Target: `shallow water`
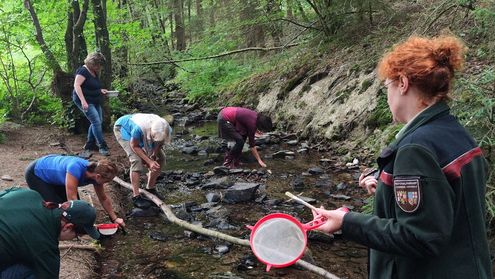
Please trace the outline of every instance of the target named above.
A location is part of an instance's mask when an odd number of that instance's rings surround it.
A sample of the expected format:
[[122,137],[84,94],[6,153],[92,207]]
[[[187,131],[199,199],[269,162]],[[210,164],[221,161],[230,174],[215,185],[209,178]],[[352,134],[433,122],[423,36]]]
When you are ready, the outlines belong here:
[[[102,265],[99,272],[102,278],[280,278],[321,278],[316,274],[293,267],[278,269],[274,268],[269,272],[265,272],[265,266],[254,258],[250,248],[232,244],[202,236],[189,237],[189,233],[179,226],[167,222],[163,216],[156,217],[126,218],[127,234],[119,233],[101,242],[106,249],[101,254]],[[338,169],[332,166],[322,166],[318,160],[325,155],[312,152],[302,155],[296,152],[295,159],[264,159],[271,173],[268,177],[253,175],[228,175],[231,179],[259,182],[266,185],[266,197],[270,200],[279,199],[282,203],[268,204],[255,202],[236,204],[221,204],[228,212],[228,223],[236,227],[222,232],[236,237],[248,239],[250,232],[244,225],[253,225],[261,218],[270,213],[281,212],[290,214],[304,222],[309,222],[312,218],[310,210],[299,204],[285,202],[289,198],[283,194],[287,191],[316,199],[315,206],[324,205],[327,209],[347,205],[357,211],[364,203],[364,191],[355,187],[357,171],[344,168]],[[182,154],[180,147],[185,142],[192,140],[196,136],[209,137],[208,141],[216,141],[216,122],[206,122],[190,129],[188,134],[175,138],[172,146],[167,148],[167,169],[178,174],[173,176],[180,179],[172,179],[168,176],[157,184],[158,189],[165,197],[165,203],[175,208],[186,202],[190,203],[201,204],[206,202],[205,193],[211,190],[201,190],[194,186],[187,186],[184,182],[185,178],[196,172],[203,175],[222,162],[204,166],[205,161],[222,157],[217,153],[206,156]],[[367,251],[364,247],[344,240],[337,235],[331,242],[309,241],[308,246],[315,265],[324,268],[342,278],[366,278]],[[268,146],[259,152],[263,156],[287,149],[294,151],[298,148],[281,144]],[[320,175],[301,175],[311,167],[320,166],[325,172]],[[298,192],[290,185],[297,175],[304,181],[304,187]],[[204,224],[209,222],[202,212],[193,217]],[[343,194],[352,197],[348,200],[341,200],[329,195]],[[254,163],[246,163],[242,168],[251,170],[259,167]],[[222,249],[226,244],[230,250],[223,255],[216,250]],[[316,183],[321,180],[328,181],[328,185],[316,187]],[[348,186],[338,191],[336,186],[343,183]],[[123,190],[123,200],[127,199],[127,190]],[[129,204],[126,208],[129,212],[133,208]],[[183,128],[176,128],[176,132],[181,133]]]

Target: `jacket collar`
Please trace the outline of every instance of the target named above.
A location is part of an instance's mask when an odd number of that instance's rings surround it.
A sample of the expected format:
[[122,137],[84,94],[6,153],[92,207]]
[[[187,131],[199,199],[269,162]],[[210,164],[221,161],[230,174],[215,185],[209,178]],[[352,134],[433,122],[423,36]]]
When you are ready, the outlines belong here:
[[420,127],[429,122],[437,118],[449,114],[450,109],[445,101],[440,101],[424,110],[411,120],[406,126],[404,130],[393,142],[383,149],[380,155],[377,159],[378,164],[382,169],[395,155],[395,153],[400,142],[406,137]]
[[423,125],[437,118],[449,114],[450,109],[445,101],[441,101],[429,107],[423,111],[413,119],[412,118],[411,122],[406,124],[407,126],[403,132],[397,137],[397,139],[390,144],[390,147],[396,146],[407,136]]

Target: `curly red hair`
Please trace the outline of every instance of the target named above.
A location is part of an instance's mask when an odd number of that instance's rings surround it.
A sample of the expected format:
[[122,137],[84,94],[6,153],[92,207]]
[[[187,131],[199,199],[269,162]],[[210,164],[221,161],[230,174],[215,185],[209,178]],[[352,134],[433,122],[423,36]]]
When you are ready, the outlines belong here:
[[455,72],[463,69],[464,59],[464,54],[467,49],[462,41],[456,37],[452,36],[445,36],[430,38],[412,36],[404,42],[394,46],[391,51],[385,54],[377,66],[378,76],[381,80],[387,79],[396,80],[401,76],[407,77],[411,85],[417,87],[424,97],[428,99],[434,98],[445,99],[449,99],[451,85]]

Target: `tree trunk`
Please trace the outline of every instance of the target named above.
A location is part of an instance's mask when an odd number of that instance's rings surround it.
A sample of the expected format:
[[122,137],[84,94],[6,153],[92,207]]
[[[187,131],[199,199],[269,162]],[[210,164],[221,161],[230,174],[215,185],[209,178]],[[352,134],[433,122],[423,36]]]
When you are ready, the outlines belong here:
[[201,0],[197,0],[195,1],[196,15],[200,22],[202,20],[203,14],[202,4]]
[[294,18],[293,11],[293,0],[286,0],[286,11],[287,9],[286,15],[288,19],[292,19]]
[[69,63],[68,64],[70,72],[75,72],[77,68],[82,65],[84,60],[87,55],[87,48],[83,33],[84,26],[87,18],[87,13],[89,5],[89,0],[84,0],[82,9],[80,11],[79,2],[71,0],[68,1],[71,1],[73,13],[70,12],[71,9],[69,7],[68,18],[68,25],[66,31],[66,33],[69,32],[70,27],[70,35],[66,34],[66,39],[68,37],[72,39],[71,43],[66,40],[66,44],[71,44],[66,46],[68,59]]
[[42,31],[39,20],[33,6],[32,5],[31,0],[24,0],[24,5],[26,9],[30,12],[31,18],[36,31],[35,37],[46,59],[48,64],[54,73],[62,72],[62,68],[51,51],[48,47],[44,39]]
[[[270,35],[271,35],[275,46],[280,46],[280,38],[283,36],[280,21],[271,21],[269,24],[269,29]],[[275,14],[279,14],[281,10],[281,4],[280,0],[268,0],[266,4],[267,13],[269,17]]]
[[171,35],[170,46],[172,50],[175,49],[176,49],[174,43],[175,32],[174,31],[174,27],[173,12],[170,12],[169,15],[170,29]]
[[[48,63],[48,66],[53,70],[53,79],[51,85],[52,92],[61,99],[62,104],[64,108],[64,113],[69,122],[74,119],[76,124],[81,117],[80,113],[76,112],[77,108],[73,104],[71,96],[72,96],[73,85],[74,79],[74,75],[71,73],[64,72],[53,54],[46,43],[44,39],[41,27],[36,13],[32,5],[31,0],[25,0],[24,3],[25,8],[29,11],[36,31],[36,39]],[[78,132],[77,127],[71,127],[73,132]]]
[[192,30],[191,25],[192,27],[191,20],[191,12],[192,0],[187,0],[187,7],[188,23],[189,27],[188,32],[189,42],[191,46],[192,44]]
[[175,24],[176,49],[180,51],[185,50],[186,46],[185,35],[185,31],[183,14],[183,1],[181,0],[173,0],[173,9]]
[[[112,75],[112,60],[109,35],[107,27],[106,18],[106,7],[104,3],[107,0],[91,0],[93,9],[95,29],[96,44],[99,49],[106,59],[100,78],[102,83],[102,87],[106,89],[111,89]],[[106,100],[103,104],[104,118],[103,123],[103,127],[106,131],[110,126],[110,109],[109,104]]]
[[[201,37],[202,34],[205,27],[203,26],[204,22],[203,15],[203,9],[201,0],[195,0],[195,7],[196,15],[194,27],[194,30],[197,35],[197,36]],[[192,29],[193,29],[193,26],[188,27]]]
[[[243,32],[245,37],[246,47],[264,46],[265,42],[264,32],[262,24],[253,23],[255,24],[250,23],[245,26]],[[259,14],[256,8],[257,8],[259,3],[258,0],[247,0],[243,3],[245,4],[241,10],[240,15],[240,20],[243,21],[254,22],[253,20],[257,18]]]
[[209,14],[209,23],[211,28],[215,27],[216,22],[215,15],[216,7],[216,3],[215,1],[211,4]]

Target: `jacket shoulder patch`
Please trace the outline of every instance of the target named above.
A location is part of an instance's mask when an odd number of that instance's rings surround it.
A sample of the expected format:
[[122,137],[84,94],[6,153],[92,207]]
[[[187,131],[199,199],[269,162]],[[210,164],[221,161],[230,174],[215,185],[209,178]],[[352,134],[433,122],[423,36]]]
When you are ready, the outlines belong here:
[[421,201],[420,182],[420,178],[413,176],[406,176],[404,177],[395,177],[393,181],[395,199],[397,204],[404,212],[411,213],[416,211],[419,207]]

